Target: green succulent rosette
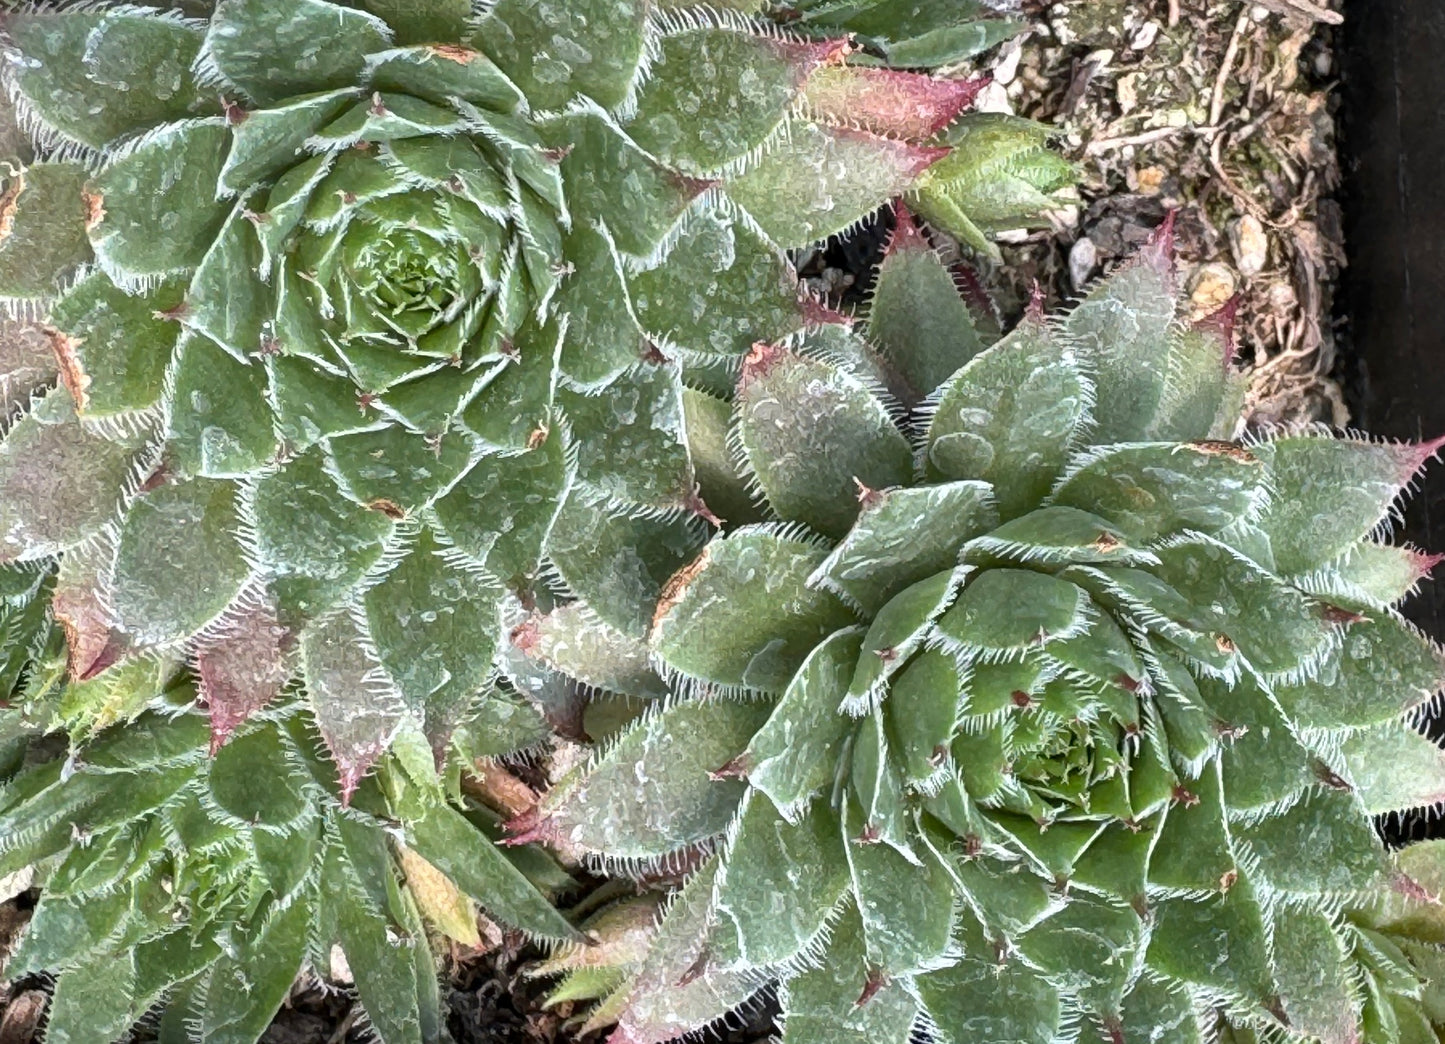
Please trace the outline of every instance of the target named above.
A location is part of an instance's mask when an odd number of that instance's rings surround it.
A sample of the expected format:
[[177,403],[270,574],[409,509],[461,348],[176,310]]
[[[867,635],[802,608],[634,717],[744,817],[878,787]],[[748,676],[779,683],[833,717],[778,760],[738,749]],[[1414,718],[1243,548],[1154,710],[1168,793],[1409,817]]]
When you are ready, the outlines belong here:
[[[219,743],[298,677],[348,793],[402,730],[419,727],[441,753],[458,721],[514,711],[492,683],[506,667],[502,637],[549,587],[581,594],[615,628],[641,630],[640,610],[706,537],[682,406],[686,384],[728,386],[754,338],[784,338],[827,316],[801,293],[785,253],[843,230],[894,195],[940,191],[948,180],[919,178],[951,149],[936,138],[972,100],[978,84],[846,65],[847,44],[783,34],[737,15],[633,0],[503,1],[476,15],[467,1],[221,0],[203,19],[130,4],[41,5],[4,16],[7,84],[35,152],[18,145],[0,200],[0,295],[16,313],[41,320],[52,361],[0,442],[0,565],[60,562],[51,599],[78,683],[143,660],[194,665]],[[72,703],[65,723],[76,737],[134,713],[140,703]],[[513,695],[536,679],[505,675]]]
[[[214,757],[206,756],[209,721],[194,708],[196,693],[185,684],[168,690],[133,722],[103,732],[77,758],[38,759],[0,785],[0,877],[30,865],[41,868],[45,887],[24,934],[7,958],[4,973],[11,981],[35,974],[55,975],[44,1037],[48,1042],[117,1040],[153,1011],[161,1040],[254,1042],[263,1035],[304,969],[353,987],[376,1039],[388,1042],[449,1041],[430,935],[443,899],[459,907],[459,923],[475,936],[476,912],[451,886],[486,895],[488,913],[546,938],[573,939],[576,934],[543,894],[571,883],[560,869],[535,850],[510,859],[489,842],[497,823],[483,808],[462,812],[431,795],[431,754],[424,743],[409,747],[361,785],[347,809],[337,801],[334,768],[297,701],[282,701],[246,722]],[[431,882],[444,871],[452,895],[440,896]]]
[[[1445,658],[1397,610],[1435,560],[1381,540],[1399,497],[1440,444],[1391,444],[1309,430],[1237,442],[1242,392],[1226,316],[1196,328],[1178,322],[1169,230],[1059,319],[1032,312],[1010,335],[990,344],[925,238],[904,214],[872,299],[865,338],[842,328],[754,348],[732,396],[711,407],[729,416],[729,453],[712,461],[716,480],[753,495],[764,520],[717,536],[663,591],[645,647],[616,645],[680,695],[654,703],[512,828],[620,873],[701,865],[662,918],[652,948],[603,999],[594,1022],[618,1022],[613,1044],[660,1044],[719,1019],[772,982],[780,983],[785,1042],[1164,1040],[1426,1041],[1434,1037],[1439,904],[1438,849],[1387,853],[1371,817],[1436,804],[1445,790],[1445,755],[1410,723],[1445,683]],[[539,650],[564,664],[565,646]]]

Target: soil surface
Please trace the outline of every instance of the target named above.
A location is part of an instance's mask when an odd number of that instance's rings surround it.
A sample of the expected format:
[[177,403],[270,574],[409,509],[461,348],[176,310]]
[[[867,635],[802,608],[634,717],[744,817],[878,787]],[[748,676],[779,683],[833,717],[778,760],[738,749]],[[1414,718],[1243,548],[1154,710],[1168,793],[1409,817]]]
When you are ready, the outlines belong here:
[[[1036,282],[1055,308],[1144,241],[1169,210],[1178,210],[1181,274],[1195,317],[1211,314],[1238,296],[1240,353],[1254,375],[1249,423],[1258,427],[1315,420],[1343,427],[1350,418],[1336,377],[1340,352],[1332,308],[1344,255],[1335,126],[1335,0],[1271,0],[1257,4],[1226,0],[1024,0],[1033,29],[979,67],[994,76],[983,106],[1033,118],[1060,128],[1060,146],[1080,164],[1079,204],[1055,215],[1050,229],[1005,236],[1003,269],[981,273],[1007,314],[1018,315]],[[511,937],[494,936],[477,952],[450,955],[442,972],[450,1032],[459,1044],[562,1044],[576,1039],[565,1027],[569,1009],[543,1010],[544,983],[521,974],[540,954]],[[368,1038],[346,991],[303,980],[262,1041],[268,1044],[358,1044]],[[804,277],[846,302],[860,302],[888,229],[883,217],[851,238],[800,260]],[[0,1044],[30,1044],[40,1040],[48,982],[33,979],[0,984]],[[0,903],[0,960],[27,921],[36,895],[30,890]],[[770,1008],[715,1036],[721,1044],[759,1044],[772,1038]],[[131,1038],[138,1044],[155,1040],[144,1025]]]

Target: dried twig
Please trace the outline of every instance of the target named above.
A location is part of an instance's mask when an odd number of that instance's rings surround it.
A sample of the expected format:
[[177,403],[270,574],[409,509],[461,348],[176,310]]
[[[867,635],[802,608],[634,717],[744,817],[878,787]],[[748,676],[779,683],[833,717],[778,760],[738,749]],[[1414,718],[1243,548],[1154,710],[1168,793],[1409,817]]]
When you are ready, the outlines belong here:
[[1239,15],[1220,67],[1214,86],[1211,100],[1209,124],[1215,127],[1219,126],[1225,103],[1225,91],[1238,56],[1240,42],[1251,21],[1247,4]]
[[1180,0],[1168,0],[1168,27],[1172,29],[1177,27],[1181,20],[1181,9]]
[[1182,126],[1158,128],[1133,135],[1095,139],[1086,146],[1085,155],[1097,155],[1113,150],[1130,147],[1140,147],[1158,143],[1186,133],[1199,134],[1213,134],[1220,129],[1216,126],[1195,127],[1186,125]]

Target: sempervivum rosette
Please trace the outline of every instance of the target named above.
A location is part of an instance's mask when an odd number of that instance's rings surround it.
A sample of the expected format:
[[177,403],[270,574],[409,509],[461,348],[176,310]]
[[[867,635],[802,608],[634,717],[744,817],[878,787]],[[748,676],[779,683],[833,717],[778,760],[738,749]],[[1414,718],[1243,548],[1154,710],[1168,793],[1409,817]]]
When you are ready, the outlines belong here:
[[754,348],[731,399],[733,461],[773,520],[721,535],[672,579],[655,609],[649,643],[653,666],[684,696],[649,712],[515,824],[518,831],[623,870],[700,866],[662,920],[652,947],[599,1009],[598,1021],[617,1020],[616,1044],[658,1044],[721,1016],[770,982],[781,980],[786,1042],[972,1042],[1283,1040],[1423,1040],[1438,1009],[1425,989],[1438,949],[1401,950],[1387,935],[1418,914],[1438,943],[1438,852],[1394,863],[1369,816],[1437,803],[1445,789],[1445,757],[1408,722],[1445,682],[1441,653],[1395,611],[1434,560],[1378,541],[1398,496],[1440,444],[1392,445],[1308,431],[1237,443],[1241,391],[1226,324],[1179,325],[1168,231],[1056,322],[1035,312],[990,348],[980,343],[948,273],[905,215],[881,273],[868,324],[877,355],[841,333]]
[[[846,43],[791,38],[738,17],[636,0],[503,1],[476,15],[466,0],[415,3],[222,0],[203,21],[129,4],[44,5],[6,16],[8,86],[44,161],[14,166],[0,203],[0,296],[46,321],[60,382],[10,426],[0,453],[0,563],[63,558],[53,603],[69,639],[70,669],[78,687],[68,723],[77,734],[134,712],[176,658],[192,657],[219,742],[299,674],[348,792],[400,730],[416,723],[438,748],[490,687],[500,638],[541,575],[582,593],[616,627],[632,629],[665,577],[700,546],[699,501],[682,411],[683,371],[726,384],[755,336],[784,337],[814,319],[782,251],[835,233],[915,182],[948,148],[925,144],[969,103],[978,85],[846,66]],[[492,718],[532,713],[496,695]],[[621,569],[606,548],[635,548]]]

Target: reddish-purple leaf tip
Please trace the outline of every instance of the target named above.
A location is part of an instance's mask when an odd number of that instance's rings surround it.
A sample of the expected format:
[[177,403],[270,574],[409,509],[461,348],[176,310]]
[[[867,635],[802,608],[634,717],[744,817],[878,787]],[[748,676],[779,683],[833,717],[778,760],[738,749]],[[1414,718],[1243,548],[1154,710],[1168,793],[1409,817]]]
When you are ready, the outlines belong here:
[[894,206],[896,224],[885,249],[885,259],[899,253],[910,251],[932,251],[932,246],[912,212],[903,201],[899,199]]
[[1237,356],[1238,344],[1236,335],[1238,318],[1243,302],[1243,294],[1237,294],[1216,311],[1195,323],[1195,329],[1206,332],[1216,333],[1220,338],[1223,348],[1223,363],[1226,373],[1230,371]]

